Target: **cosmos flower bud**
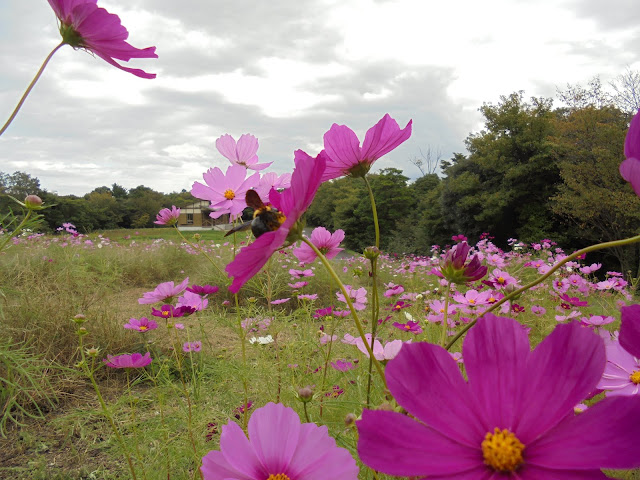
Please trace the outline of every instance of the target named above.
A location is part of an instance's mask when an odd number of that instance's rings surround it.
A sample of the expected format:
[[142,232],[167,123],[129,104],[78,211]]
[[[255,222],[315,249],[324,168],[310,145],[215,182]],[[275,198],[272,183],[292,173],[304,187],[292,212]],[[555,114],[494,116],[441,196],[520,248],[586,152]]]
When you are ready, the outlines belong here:
[[86,348],[85,351],[86,355],[90,356],[91,357],[97,357],[99,353],[100,349],[95,347],[89,347],[91,348]]
[[43,202],[41,198],[39,196],[35,195],[28,195],[24,200],[25,207],[28,209],[33,210],[39,210],[43,208],[42,206]]
[[363,253],[365,257],[366,258],[370,260],[374,260],[379,257],[379,256],[381,252],[380,251],[377,247],[373,246],[370,246],[365,248]]
[[345,417],[344,422],[346,427],[350,427],[355,426],[355,423],[357,419],[356,415],[353,413],[348,413]]
[[465,242],[461,242],[450,249],[443,260],[441,261],[439,269],[434,269],[433,273],[447,280],[451,283],[460,284],[475,281],[481,279],[486,275],[488,270],[486,266],[482,266],[478,256],[474,255],[469,262],[466,261],[471,247]]
[[85,315],[81,314],[78,314],[74,316],[72,320],[73,322],[79,325],[82,325],[84,322],[85,324],[86,319]]
[[299,399],[304,403],[306,403],[310,401],[313,397],[313,392],[311,388],[309,387],[304,387],[300,389],[299,388],[298,395]]

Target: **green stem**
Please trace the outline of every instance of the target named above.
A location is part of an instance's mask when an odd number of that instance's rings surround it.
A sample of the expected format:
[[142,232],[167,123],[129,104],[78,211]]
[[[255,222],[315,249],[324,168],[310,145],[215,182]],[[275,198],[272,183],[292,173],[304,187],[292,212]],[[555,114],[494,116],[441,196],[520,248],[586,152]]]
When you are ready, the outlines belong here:
[[136,456],[140,465],[142,469],[143,478],[146,480],[147,478],[143,460],[140,451],[139,447],[138,434],[138,430],[136,424],[136,418],[135,414],[136,408],[135,402],[133,400],[131,392],[130,375],[129,369],[127,367],[126,371],[127,383],[127,395],[129,399],[130,408],[134,443],[135,443],[135,448]]
[[104,415],[108,420],[113,431],[126,457],[133,480],[137,480],[134,465],[128,450],[111,414],[110,413],[101,393],[93,374],[95,358],[92,357],[92,365],[90,369],[86,362],[86,357],[84,352],[82,336],[80,336],[79,344],[79,348],[81,356],[81,365],[84,372],[91,382],[100,404]]
[[[374,343],[377,331],[379,311],[379,300],[377,284],[377,258],[375,258],[370,260],[372,275],[372,307],[371,330],[371,349],[373,350]],[[369,357],[368,371],[367,388],[366,403],[368,407],[370,404],[370,396],[372,380],[372,375],[373,357]]]
[[375,244],[376,248],[380,248],[380,234],[378,218],[376,205],[372,189],[370,184],[366,176],[363,177],[363,179],[367,188],[369,195],[372,208],[372,212],[375,231]]
[[58,49],[62,47],[66,43],[62,42],[54,48],[45,59],[43,63],[33,79],[29,85],[9,118],[4,125],[0,131],[0,136],[5,132],[15,117],[25,101],[27,97],[42,74],[46,66],[52,57]]
[[326,258],[320,251],[311,241],[304,237],[302,237],[302,241],[308,245],[316,254],[321,261],[331,277],[332,277],[340,289],[350,310],[359,334],[370,357],[370,358],[374,358],[374,364],[384,384],[385,389],[388,389],[382,366],[378,360],[374,356],[373,351],[369,343],[367,342],[364,330],[352,302],[346,289]]
[[445,298],[442,329],[440,342],[440,346],[444,347],[446,340],[446,335],[448,323],[448,316],[449,300],[450,294],[451,284],[450,281],[447,285],[445,293]]
[[332,321],[331,328],[329,336],[329,344],[325,358],[324,370],[323,375],[321,387],[320,391],[322,395],[320,398],[320,402],[319,413],[321,419],[323,415],[323,409],[324,391],[326,387],[326,383],[327,371],[331,353],[333,341],[333,337],[335,330],[336,323],[335,316],[333,316]]
[[[495,303],[483,313],[483,315],[496,309],[497,307],[545,280],[559,269],[560,267],[582,255],[598,250],[602,249],[628,245],[636,242],[640,242],[640,235],[625,239],[605,242],[587,247],[577,251],[555,264],[550,270],[535,280],[504,297]],[[444,348],[448,351],[456,342],[460,338],[471,328],[476,324],[478,319],[476,318],[464,327]]]

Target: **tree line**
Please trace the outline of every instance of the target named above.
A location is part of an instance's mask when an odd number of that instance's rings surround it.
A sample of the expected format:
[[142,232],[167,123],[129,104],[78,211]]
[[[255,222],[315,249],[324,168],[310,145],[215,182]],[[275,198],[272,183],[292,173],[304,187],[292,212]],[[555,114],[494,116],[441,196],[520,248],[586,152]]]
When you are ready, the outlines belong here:
[[[451,244],[452,235],[464,234],[473,241],[479,239],[483,232],[489,232],[498,246],[506,247],[509,237],[532,243],[548,237],[571,250],[597,243],[636,235],[640,227],[640,200],[619,174],[619,165],[624,159],[624,141],[631,116],[640,108],[640,99],[627,92],[624,97],[606,94],[597,78],[585,88],[571,85],[557,93],[564,106],[553,108],[553,98],[525,98],[522,91],[501,97],[497,104],[485,104],[479,109],[484,119],[484,128],[465,139],[468,154],[456,153],[449,160],[440,160],[440,175],[434,172],[432,150],[422,157],[432,163],[425,169],[421,159],[415,160],[423,175],[412,183],[398,168],[385,169],[369,178],[376,199],[382,239],[382,248],[387,251],[409,254],[429,254],[431,246]],[[307,215],[309,224],[345,229],[347,247],[359,252],[374,242],[374,228],[371,222],[371,208],[364,184],[360,179],[342,178],[322,185]],[[639,252],[637,244],[592,255],[590,259],[604,261],[611,268],[638,276]],[[635,75],[636,84],[640,86],[640,76]]]
[[18,171],[11,174],[0,172],[0,195],[0,208],[0,212],[6,212],[10,209],[16,210],[16,205],[7,195],[23,200],[28,194],[35,194],[41,197],[46,205],[55,205],[40,212],[44,215],[44,230],[53,231],[65,222],[73,223],[81,233],[87,232],[123,228],[138,228],[153,227],[159,210],[173,205],[183,207],[197,201],[187,190],[165,194],[142,185],[128,190],[114,182],[111,187],[101,186],[82,196],[68,195],[59,195],[41,188],[39,179],[24,172]]

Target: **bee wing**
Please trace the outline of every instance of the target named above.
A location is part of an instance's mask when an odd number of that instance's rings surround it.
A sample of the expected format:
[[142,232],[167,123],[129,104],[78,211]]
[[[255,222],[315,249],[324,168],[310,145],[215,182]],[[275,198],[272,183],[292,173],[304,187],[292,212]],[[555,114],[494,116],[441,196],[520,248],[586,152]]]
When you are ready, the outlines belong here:
[[265,205],[261,199],[256,191],[251,189],[246,192],[245,198],[247,205],[255,210],[257,210],[265,208]]
[[224,236],[225,237],[226,237],[236,232],[248,230],[251,226],[252,221],[247,221],[233,228],[227,232]]

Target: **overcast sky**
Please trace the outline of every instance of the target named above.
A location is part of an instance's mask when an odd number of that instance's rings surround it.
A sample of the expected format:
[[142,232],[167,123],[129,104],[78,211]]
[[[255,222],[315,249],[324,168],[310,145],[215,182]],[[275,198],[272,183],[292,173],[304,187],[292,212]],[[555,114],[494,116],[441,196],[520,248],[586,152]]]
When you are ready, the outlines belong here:
[[[300,148],[315,156],[322,147],[322,137],[333,123],[349,125],[362,140],[367,129],[388,112],[403,127],[413,118],[413,137],[375,164],[377,168],[398,167],[413,179],[421,173],[408,161],[430,147],[449,159],[453,152],[465,152],[464,138],[483,127],[478,109],[483,102],[498,103],[499,97],[523,89],[526,96],[555,96],[556,88],[579,82],[585,84],[597,74],[605,84],[629,68],[640,71],[640,2],[636,0],[457,0],[453,1],[409,0],[98,0],[98,5],[120,16],[134,47],[157,46],[158,59],[134,60],[127,65],[158,74],[155,80],[142,79],[112,67],[100,59],[66,46],[56,53],[16,119],[0,140],[0,172],[24,171],[39,178],[45,190],[81,195],[99,186],[117,183],[127,188],[144,185],[166,193],[189,188],[212,165],[225,169],[229,163],[215,149],[214,140],[227,132],[235,137],[248,132],[258,137],[260,162],[275,162],[271,168],[281,174],[293,168],[293,151]],[[46,0],[0,0],[0,125],[4,123],[47,54],[60,40],[55,16]]]

